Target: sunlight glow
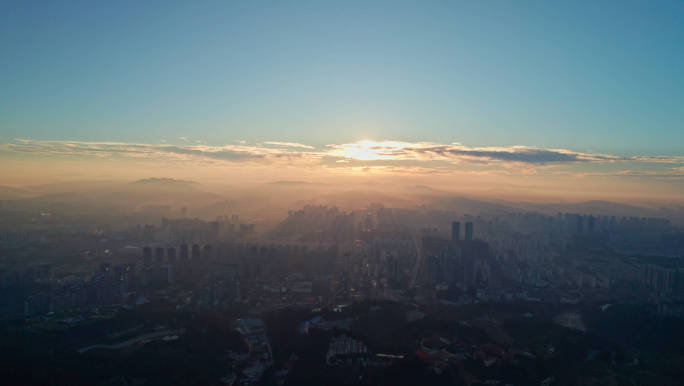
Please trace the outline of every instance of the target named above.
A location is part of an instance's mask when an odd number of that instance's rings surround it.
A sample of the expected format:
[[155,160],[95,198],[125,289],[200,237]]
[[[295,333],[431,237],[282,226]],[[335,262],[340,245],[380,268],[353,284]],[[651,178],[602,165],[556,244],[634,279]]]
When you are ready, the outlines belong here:
[[365,161],[384,160],[388,160],[395,159],[398,152],[401,152],[402,149],[410,145],[409,143],[396,141],[383,141],[364,140],[353,143],[336,145],[332,153],[334,155],[352,159]]

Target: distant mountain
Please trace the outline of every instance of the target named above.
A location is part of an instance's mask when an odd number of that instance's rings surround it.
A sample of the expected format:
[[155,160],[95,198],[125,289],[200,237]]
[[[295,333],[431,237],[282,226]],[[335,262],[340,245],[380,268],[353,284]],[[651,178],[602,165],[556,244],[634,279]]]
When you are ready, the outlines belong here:
[[413,188],[418,192],[428,193],[439,194],[443,194],[447,193],[443,190],[441,190],[425,185],[414,185]]
[[279,181],[275,181],[268,183],[271,185],[305,185],[309,184],[308,182],[296,180],[277,180]]
[[625,216],[653,216],[657,215],[655,210],[616,202],[597,200],[583,202],[573,203],[529,203],[521,204],[526,208],[552,214],[560,212],[587,214]]
[[148,179],[143,179],[132,182],[131,184],[136,185],[145,185],[168,186],[172,185],[177,186],[183,186],[194,185],[199,184],[195,181],[175,179],[171,178],[146,178]]
[[431,198],[429,204],[437,209],[450,210],[465,214],[477,215],[481,214],[492,215],[520,212],[526,210],[522,207],[514,203],[504,203],[487,200],[479,200],[460,196],[440,195]]
[[358,209],[374,203],[380,203],[387,207],[404,207],[416,204],[415,201],[397,196],[374,190],[350,190],[341,192],[322,194],[315,198],[322,204],[336,206],[343,210]]
[[199,189],[200,185],[193,181],[179,180],[168,178],[151,178],[132,182],[118,182],[112,181],[63,183],[39,186],[30,189],[32,196],[14,199],[11,204],[12,208],[23,210],[53,210],[102,212],[111,211],[132,212],[154,207],[180,208],[185,207],[191,209],[225,200],[224,196]]
[[5,186],[0,186],[0,200],[12,200],[19,199],[31,196],[30,192],[24,189],[17,188]]
[[33,195],[43,195],[64,192],[80,192],[101,190],[110,189],[115,186],[125,184],[125,181],[107,180],[72,180],[74,181],[69,181],[37,185],[27,187],[23,188],[28,191]]

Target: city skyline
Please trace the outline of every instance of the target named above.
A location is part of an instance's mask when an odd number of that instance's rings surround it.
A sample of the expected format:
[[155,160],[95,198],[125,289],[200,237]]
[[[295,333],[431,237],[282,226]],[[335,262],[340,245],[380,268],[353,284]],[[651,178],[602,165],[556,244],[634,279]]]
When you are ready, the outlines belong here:
[[510,1],[384,0],[360,1],[0,0],[0,364],[0,379],[7,385],[445,386],[450,385],[682,385],[684,370],[684,0]]

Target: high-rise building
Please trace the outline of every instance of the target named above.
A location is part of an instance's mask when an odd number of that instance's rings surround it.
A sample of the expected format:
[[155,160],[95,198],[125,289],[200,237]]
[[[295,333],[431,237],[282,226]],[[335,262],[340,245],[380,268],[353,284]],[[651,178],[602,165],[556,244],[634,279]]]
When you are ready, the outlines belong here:
[[456,221],[454,221],[452,222],[451,233],[451,238],[453,241],[457,241],[460,240],[460,222]]
[[471,222],[466,222],[465,225],[465,240],[468,241],[472,241],[473,239],[473,223]]
[[583,216],[578,214],[576,218],[576,233],[581,234],[585,231],[584,230]]
[[430,255],[426,257],[426,266],[427,279],[430,284],[437,284],[441,283],[448,284],[458,282],[458,273],[460,269],[459,264],[463,261],[456,255],[449,254],[445,251],[438,255]]
[[591,215],[590,215],[587,220],[588,233],[592,234],[595,230],[595,217]]
[[203,259],[208,261],[209,260],[211,259],[212,251],[212,246],[210,245],[205,245],[203,248],[202,257]]
[[390,255],[386,259],[387,276],[392,286],[398,286],[401,282],[401,270],[400,263],[399,259],[394,256]]
[[192,259],[195,260],[200,258],[200,246],[197,244],[193,244],[192,247]]
[[143,258],[144,266],[149,266],[151,265],[152,255],[152,248],[148,246],[147,246],[143,248]]
[[159,265],[163,264],[164,256],[164,248],[161,247],[157,247],[155,250],[155,264]]
[[166,285],[174,285],[173,265],[169,264],[165,264],[160,267],[162,275],[163,283]]
[[188,245],[186,244],[182,244],[180,247],[180,261],[183,262],[187,262],[187,261],[189,257]]
[[176,252],[175,248],[171,247],[170,246],[167,250],[167,260],[169,264],[175,264],[176,262]]
[[425,262],[425,277],[431,285],[442,283],[450,284],[458,281],[460,266],[463,261],[461,251],[461,247],[462,241],[446,240],[440,238],[430,237],[424,237],[422,243]]
[[104,264],[100,264],[100,274],[106,276],[108,276],[110,273],[111,269],[111,265],[107,263],[102,263]]

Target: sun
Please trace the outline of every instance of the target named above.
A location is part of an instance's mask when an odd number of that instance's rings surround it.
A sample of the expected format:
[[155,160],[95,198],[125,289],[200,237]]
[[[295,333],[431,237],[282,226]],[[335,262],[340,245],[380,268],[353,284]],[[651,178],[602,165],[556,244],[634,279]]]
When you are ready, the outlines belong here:
[[388,160],[396,158],[393,152],[402,148],[402,144],[394,141],[383,141],[361,140],[354,143],[345,144],[338,147],[335,151],[336,155],[351,159],[365,161]]
[[376,150],[366,147],[353,147],[345,149],[344,153],[345,157],[360,160],[366,161],[379,160],[384,158],[379,154],[378,154]]

